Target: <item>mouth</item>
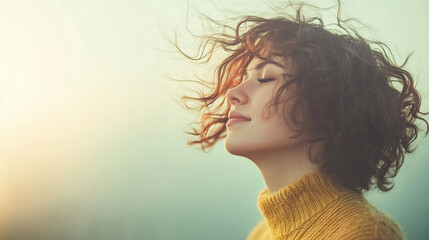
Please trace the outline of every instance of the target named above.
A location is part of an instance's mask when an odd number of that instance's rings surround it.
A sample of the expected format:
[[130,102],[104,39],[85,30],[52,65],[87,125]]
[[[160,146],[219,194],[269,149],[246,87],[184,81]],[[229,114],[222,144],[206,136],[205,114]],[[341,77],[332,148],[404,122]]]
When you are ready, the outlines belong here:
[[238,124],[242,124],[251,120],[250,118],[238,112],[233,110],[228,113],[228,120],[226,124],[226,127],[228,127],[232,125]]
[[231,118],[227,121],[226,126],[227,127],[228,127],[232,125],[248,122],[250,121],[250,119],[242,118]]

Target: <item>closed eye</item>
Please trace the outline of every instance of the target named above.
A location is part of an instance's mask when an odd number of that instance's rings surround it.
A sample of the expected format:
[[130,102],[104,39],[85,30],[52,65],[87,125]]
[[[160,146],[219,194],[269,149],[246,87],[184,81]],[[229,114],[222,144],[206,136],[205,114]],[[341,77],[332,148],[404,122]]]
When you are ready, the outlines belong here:
[[263,78],[265,79],[261,78],[257,78],[257,80],[261,83],[269,82],[270,81],[275,80],[275,78]]

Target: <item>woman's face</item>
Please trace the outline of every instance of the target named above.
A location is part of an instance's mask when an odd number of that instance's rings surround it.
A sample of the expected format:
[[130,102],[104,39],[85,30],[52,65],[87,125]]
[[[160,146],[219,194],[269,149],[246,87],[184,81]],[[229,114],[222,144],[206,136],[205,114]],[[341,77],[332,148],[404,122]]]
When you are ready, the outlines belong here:
[[[225,148],[229,153],[251,158],[252,154],[279,150],[284,151],[290,148],[295,148],[303,142],[301,137],[291,139],[288,137],[294,134],[286,124],[281,110],[289,109],[289,101],[285,107],[281,102],[278,107],[279,111],[274,111],[275,107],[269,108],[269,105],[274,99],[275,94],[279,88],[285,81],[283,74],[289,74],[290,71],[284,61],[279,58],[274,58],[273,61],[264,61],[258,58],[253,58],[248,67],[242,83],[227,91],[227,98],[231,105],[231,109],[229,113],[229,119],[226,125],[227,129],[227,135],[225,141]],[[235,112],[245,116],[248,120],[233,119]],[[285,100],[283,96],[280,100]]]

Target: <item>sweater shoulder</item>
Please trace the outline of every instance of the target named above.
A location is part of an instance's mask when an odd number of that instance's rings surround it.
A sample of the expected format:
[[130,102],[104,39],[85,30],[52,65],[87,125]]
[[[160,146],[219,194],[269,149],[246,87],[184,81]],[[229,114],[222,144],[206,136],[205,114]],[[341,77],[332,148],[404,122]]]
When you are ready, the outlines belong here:
[[267,221],[264,219],[258,223],[248,235],[246,240],[253,240],[268,239],[270,233]]
[[337,223],[338,228],[333,239],[376,240],[406,240],[405,236],[401,227],[392,216],[378,209],[370,203],[362,196],[352,197],[345,200],[341,199],[332,205],[337,209],[333,212],[334,218],[338,219]]

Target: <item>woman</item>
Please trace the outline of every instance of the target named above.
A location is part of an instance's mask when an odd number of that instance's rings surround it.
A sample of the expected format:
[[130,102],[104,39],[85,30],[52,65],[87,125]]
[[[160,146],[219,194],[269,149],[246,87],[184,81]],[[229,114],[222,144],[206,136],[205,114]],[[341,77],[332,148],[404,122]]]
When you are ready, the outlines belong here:
[[[405,63],[398,67],[386,54],[387,47],[382,43],[365,39],[338,17],[337,31],[328,30],[320,18],[303,18],[301,4],[293,17],[287,15],[274,18],[244,16],[235,27],[224,25],[224,32],[203,37],[197,58],[186,56],[195,61],[212,62],[217,60],[216,50],[221,49],[226,55],[215,70],[215,80],[211,82],[201,80],[202,86],[210,91],[197,97],[184,96],[184,100],[193,100],[201,103],[195,109],[201,112],[200,127],[189,133],[197,137],[188,144],[200,144],[204,150],[213,146],[218,140],[225,138],[225,148],[229,153],[245,157],[255,163],[260,170],[267,186],[258,196],[258,205],[265,218],[249,233],[248,240],[265,239],[405,239],[402,229],[395,220],[375,208],[364,198],[363,193],[375,187],[386,192],[392,189],[390,180],[395,177],[403,162],[405,153],[412,153],[411,143],[417,138],[419,127],[413,122],[418,119],[429,125],[420,112],[421,100],[410,73],[404,69]],[[401,83],[401,88],[394,87],[393,82]]]

